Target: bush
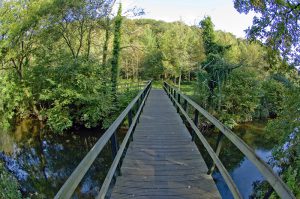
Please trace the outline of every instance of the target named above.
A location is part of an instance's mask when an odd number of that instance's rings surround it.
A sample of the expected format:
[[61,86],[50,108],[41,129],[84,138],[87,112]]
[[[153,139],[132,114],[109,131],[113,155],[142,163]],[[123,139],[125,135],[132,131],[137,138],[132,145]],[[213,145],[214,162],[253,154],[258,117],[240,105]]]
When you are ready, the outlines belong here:
[[260,95],[260,86],[259,82],[255,77],[257,76],[255,72],[250,70],[244,70],[239,70],[233,71],[229,78],[227,82],[223,84],[222,88],[222,92],[219,97],[222,99],[221,106],[220,118],[225,124],[229,124],[234,126],[237,123],[244,122],[252,120],[256,109],[259,105]]
[[267,117],[275,118],[282,109],[284,97],[287,89],[286,88],[283,84],[273,79],[268,79],[261,83],[263,84],[262,85],[261,98],[261,103],[257,110],[258,114],[260,118],[269,118]]
[[0,162],[0,198],[5,199],[21,199],[22,197],[21,193],[19,189],[19,185],[17,181],[5,168],[3,164],[3,163]]
[[31,91],[36,94],[37,103],[42,109],[42,114],[47,121],[48,126],[55,132],[62,132],[76,124],[77,125],[83,125],[88,128],[97,126],[105,119],[114,108],[112,101],[111,91],[110,87],[107,87],[104,79],[105,77],[105,72],[97,65],[83,61],[79,61],[76,63],[49,68],[41,66],[34,67],[30,74],[28,85],[35,90]]
[[12,122],[17,116],[20,118],[24,117],[29,114],[28,111],[29,108],[28,101],[24,94],[24,85],[16,78],[11,74],[0,74],[0,126],[5,129],[9,128]]

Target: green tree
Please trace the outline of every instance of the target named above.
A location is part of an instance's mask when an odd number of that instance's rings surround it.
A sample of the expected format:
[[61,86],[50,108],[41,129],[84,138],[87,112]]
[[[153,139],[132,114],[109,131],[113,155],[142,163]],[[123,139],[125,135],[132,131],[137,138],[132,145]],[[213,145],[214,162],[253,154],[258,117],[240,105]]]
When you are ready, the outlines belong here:
[[222,101],[220,116],[220,119],[225,122],[226,126],[233,127],[238,123],[248,121],[252,121],[255,114],[256,109],[260,103],[260,94],[261,88],[260,82],[257,77],[257,73],[258,73],[255,69],[251,68],[241,68],[232,72],[227,81],[226,84],[222,84]]
[[115,19],[114,37],[113,48],[113,55],[111,65],[112,63],[111,76],[112,88],[112,92],[116,95],[118,83],[119,73],[119,68],[120,54],[121,48],[120,50],[121,42],[121,36],[122,18],[123,20],[122,13],[122,6],[120,3],[117,15]]
[[234,7],[241,13],[248,13],[252,11],[259,14],[254,17],[252,26],[247,30],[247,34],[248,38],[253,39],[257,39],[263,41],[268,46],[272,47],[273,51],[272,54],[274,54],[274,51],[280,51],[283,57],[296,65],[300,64],[300,55],[299,50],[300,46],[299,37],[300,39],[299,23],[300,3],[296,0],[295,1],[283,0],[270,1],[266,0],[234,0]]
[[188,52],[189,38],[191,36],[191,32],[190,28],[185,25],[181,22],[176,22],[166,30],[160,39],[160,43],[163,57],[163,64],[166,72],[174,78],[175,83],[178,77],[178,88],[180,89],[183,73],[187,71],[190,61]]
[[[214,26],[210,17],[205,17],[200,23],[202,30],[202,38],[206,57],[205,61],[201,65],[202,69],[206,71],[208,79],[207,81],[208,87],[210,92],[208,98],[208,102],[213,108],[214,106],[213,99],[217,97],[215,93],[216,89],[214,88],[218,88],[218,93],[216,94],[221,97],[221,90],[222,84],[233,70],[241,66],[243,64],[233,64],[228,62],[225,58],[225,54],[231,46],[229,45],[221,45],[216,42],[216,38],[214,30]],[[222,108],[221,107],[221,98],[219,97],[219,100],[217,104],[218,109]]]

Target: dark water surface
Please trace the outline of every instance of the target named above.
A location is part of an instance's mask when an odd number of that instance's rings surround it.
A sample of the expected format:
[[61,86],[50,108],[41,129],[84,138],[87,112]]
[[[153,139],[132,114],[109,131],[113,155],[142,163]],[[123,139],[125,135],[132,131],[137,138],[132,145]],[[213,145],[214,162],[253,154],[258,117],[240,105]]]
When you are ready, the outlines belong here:
[[[41,128],[39,124],[31,121],[24,121],[12,132],[0,132],[0,159],[5,162],[6,167],[16,176],[22,187],[23,194],[32,198],[39,196],[38,198],[53,198],[56,193],[65,181],[83,158],[96,142],[103,133],[101,130],[85,130],[80,132],[70,132],[63,135],[58,135],[50,132],[46,132]],[[96,160],[79,186],[74,194],[74,198],[93,198],[98,192],[109,168],[111,163],[111,153],[110,148],[108,145]]]
[[[257,181],[262,181],[265,179],[252,163],[227,139],[224,139],[222,150],[220,157],[224,165],[228,170],[230,174],[244,198],[251,198],[251,194],[253,193],[254,183]],[[271,151],[277,141],[271,138],[266,136],[265,125],[266,127],[266,122],[252,122],[243,124],[233,130],[236,134],[246,142],[249,146],[253,148],[256,154],[266,162],[268,162],[272,157]],[[233,198],[224,180],[219,172],[215,171],[213,175],[218,188],[222,196],[222,198],[229,199]]]
[[[11,132],[0,132],[0,159],[5,162],[7,168],[16,176],[20,183],[25,196],[34,198],[38,195],[43,198],[52,198],[82,159],[93,146],[103,133],[100,129],[88,130],[82,130],[79,132],[71,132],[60,135],[45,131],[39,124],[31,121],[24,121]],[[220,157],[236,183],[244,198],[248,198],[252,194],[253,182],[264,179],[259,172],[250,161],[245,158],[229,141],[225,139]],[[96,160],[79,186],[74,194],[74,198],[94,198],[99,190],[112,161],[110,148],[108,145]],[[255,149],[255,152],[267,162],[271,157],[271,149],[273,146],[272,140],[266,139],[264,128],[266,124],[265,122],[258,123],[252,122],[240,126],[234,130],[245,142]],[[213,174],[215,180],[223,198],[232,198],[232,197],[223,179],[216,170]],[[215,139],[215,135],[208,139]]]

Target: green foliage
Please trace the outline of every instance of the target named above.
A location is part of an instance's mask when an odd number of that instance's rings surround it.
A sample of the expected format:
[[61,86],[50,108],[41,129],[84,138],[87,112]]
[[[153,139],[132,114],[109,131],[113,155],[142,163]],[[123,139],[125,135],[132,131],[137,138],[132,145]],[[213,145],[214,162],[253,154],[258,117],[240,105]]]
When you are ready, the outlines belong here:
[[251,27],[247,30],[248,38],[262,40],[266,45],[271,47],[274,51],[269,52],[273,54],[277,51],[280,51],[284,58],[297,65],[300,63],[299,52],[299,40],[300,36],[299,25],[299,19],[300,5],[299,1],[278,0],[274,1],[262,0],[234,0],[234,7],[241,13],[245,13],[247,14],[251,11],[258,13],[253,19],[253,23]]
[[272,162],[273,166],[276,166],[282,169],[281,172],[282,177],[287,184],[291,189],[296,196],[296,198],[300,196],[299,188],[300,182],[300,133],[299,135],[300,127],[300,108],[300,91],[299,86],[294,86],[293,88],[289,89],[283,101],[283,105],[282,109],[279,113],[279,116],[275,119],[270,121],[267,128],[269,134],[277,136],[279,141],[278,145],[274,148],[273,153],[274,158]]
[[272,78],[270,78],[262,82],[262,89],[261,104],[258,110],[261,118],[276,117],[281,110],[282,110],[284,97],[286,93],[287,88],[281,83]]
[[59,132],[69,128],[74,124],[78,124],[83,125],[88,128],[97,126],[103,119],[107,117],[111,110],[112,105],[111,90],[104,85],[103,85],[101,77],[103,76],[103,72],[99,66],[89,62],[83,61],[76,63],[48,68],[41,66],[36,66],[30,73],[28,79],[30,79],[30,87],[35,88],[34,93],[38,93],[37,97],[40,104],[43,108],[42,112],[47,119],[49,125],[54,131]]
[[146,57],[143,64],[145,68],[144,71],[144,75],[145,77],[150,79],[154,79],[158,80],[163,72],[163,66],[162,57],[163,59],[162,53],[158,51],[159,52],[153,52]]
[[0,198],[7,199],[21,199],[22,197],[21,193],[19,189],[19,185],[17,181],[5,168],[3,164],[3,163],[0,162]]
[[244,69],[235,70],[230,76],[227,83],[223,85],[222,94],[218,96],[213,100],[220,100],[217,98],[222,98],[222,104],[221,108],[220,119],[226,123],[230,124],[230,126],[234,126],[234,124],[247,121],[251,121],[256,109],[259,105],[260,99],[260,87],[259,82],[255,77],[257,72],[253,71]]
[[115,19],[114,35],[113,50],[113,55],[111,65],[111,72],[112,78],[111,76],[112,86],[112,90],[115,95],[116,95],[117,88],[118,84],[119,72],[120,50],[121,36],[122,16],[122,6],[120,3],[118,11],[117,16]]
[[29,114],[28,111],[29,107],[28,103],[28,99],[24,96],[24,91],[18,79],[12,75],[8,74],[0,74],[0,126],[3,128],[9,128],[11,123],[12,122],[13,122],[16,117],[22,118]]
[[200,104],[202,106],[205,108],[208,108],[208,99],[210,91],[209,92],[208,81],[208,75],[206,71],[201,69],[198,71],[197,78],[197,87],[195,89],[197,96],[197,100]]
[[207,72],[207,82],[209,90],[208,103],[212,108],[216,108],[216,104],[219,110],[222,102],[220,101],[214,104],[213,99],[216,95],[220,95],[222,85],[232,71],[239,66],[228,62],[225,58],[225,53],[232,47],[229,45],[222,45],[217,43],[215,33],[213,28],[213,24],[210,17],[205,17],[200,23],[203,30],[202,34],[202,38],[204,45],[205,52],[206,58],[201,64],[201,68]]
[[127,90],[127,91],[120,93],[117,94],[117,100],[115,103],[114,109],[111,110],[109,117],[106,117],[103,122],[103,126],[104,128],[108,128],[117,118],[120,114],[128,105],[136,96],[138,94],[138,90]]
[[144,78],[149,78],[158,80],[163,73],[164,72],[163,63],[163,54],[160,48],[158,48],[158,40],[151,29],[148,27],[145,31],[145,35],[143,41],[144,44],[148,52],[146,54],[142,64],[144,69],[144,75],[143,73]]
[[211,17],[207,16],[200,22],[201,27],[203,31],[202,33],[203,43],[206,55],[210,54],[211,53],[217,53],[218,48],[216,45],[215,41],[216,39],[214,29],[214,25],[212,22]]

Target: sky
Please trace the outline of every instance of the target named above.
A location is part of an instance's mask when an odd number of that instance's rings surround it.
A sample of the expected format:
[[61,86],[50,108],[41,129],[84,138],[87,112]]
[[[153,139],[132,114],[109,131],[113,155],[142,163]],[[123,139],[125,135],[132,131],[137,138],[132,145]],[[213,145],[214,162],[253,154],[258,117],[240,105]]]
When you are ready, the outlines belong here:
[[215,29],[233,33],[236,37],[245,37],[245,33],[244,30],[248,28],[252,23],[253,13],[247,15],[238,13],[233,6],[233,0],[120,0],[117,2],[122,2],[124,12],[125,11],[131,8],[136,7],[143,8],[146,14],[138,18],[148,18],[170,22],[180,20],[184,22],[189,25],[198,25],[200,20],[205,16],[211,16],[212,20],[215,25]]

